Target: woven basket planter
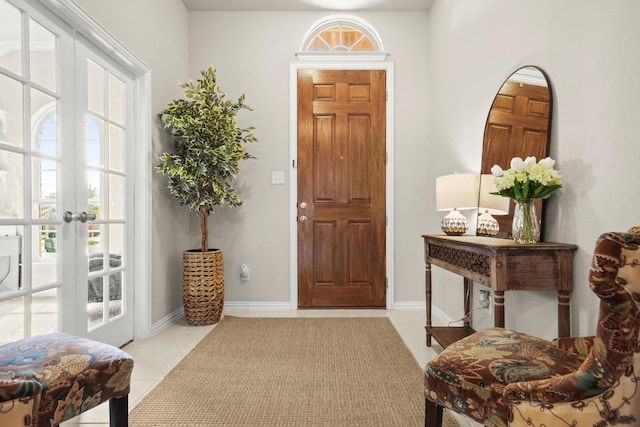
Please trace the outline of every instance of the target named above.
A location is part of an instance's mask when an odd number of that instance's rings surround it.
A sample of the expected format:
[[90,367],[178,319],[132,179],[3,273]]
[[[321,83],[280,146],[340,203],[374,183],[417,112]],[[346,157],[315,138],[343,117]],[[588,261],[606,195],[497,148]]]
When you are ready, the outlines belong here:
[[224,302],[224,280],[223,251],[215,249],[205,252],[197,250],[183,252],[183,301],[185,316],[190,325],[210,325],[219,321],[222,313]]

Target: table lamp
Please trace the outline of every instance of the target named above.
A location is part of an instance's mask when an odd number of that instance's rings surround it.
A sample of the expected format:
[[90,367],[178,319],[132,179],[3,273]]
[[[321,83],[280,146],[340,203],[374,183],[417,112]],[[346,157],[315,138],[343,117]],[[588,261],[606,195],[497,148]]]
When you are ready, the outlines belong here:
[[495,180],[494,176],[490,174],[482,174],[480,177],[479,200],[478,207],[480,214],[477,223],[477,234],[485,236],[495,236],[499,231],[499,222],[491,215],[506,215],[509,211],[510,198],[492,194],[489,193],[496,191]]
[[478,206],[478,175],[469,173],[454,174],[437,177],[436,182],[436,209],[439,211],[451,211],[441,220],[441,228],[444,233],[448,235],[464,235],[468,229],[468,222],[465,216],[460,213],[459,210],[476,209]]

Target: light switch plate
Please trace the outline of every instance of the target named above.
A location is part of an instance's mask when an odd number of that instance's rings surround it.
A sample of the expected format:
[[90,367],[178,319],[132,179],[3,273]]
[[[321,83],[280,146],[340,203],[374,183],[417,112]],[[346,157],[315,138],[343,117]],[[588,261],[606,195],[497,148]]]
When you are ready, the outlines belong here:
[[272,184],[275,185],[281,185],[285,183],[285,173],[282,171],[272,171]]

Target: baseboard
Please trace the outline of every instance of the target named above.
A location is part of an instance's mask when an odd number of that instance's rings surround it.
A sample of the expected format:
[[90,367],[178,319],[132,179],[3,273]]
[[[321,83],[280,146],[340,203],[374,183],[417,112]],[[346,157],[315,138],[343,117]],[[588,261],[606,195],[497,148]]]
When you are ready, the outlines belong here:
[[438,307],[436,306],[432,306],[432,315],[437,317],[441,319],[442,320],[444,325],[449,325],[452,323],[456,322],[456,319],[453,319]]
[[248,301],[225,301],[224,308],[235,309],[250,309],[273,310],[290,310],[292,309],[290,301],[270,301],[266,302]]
[[424,301],[396,301],[393,305],[392,309],[401,310],[424,310],[426,309],[426,305]]
[[151,332],[151,337],[155,336],[163,330],[183,317],[184,317],[184,308],[180,306],[180,308],[171,313],[152,325]]

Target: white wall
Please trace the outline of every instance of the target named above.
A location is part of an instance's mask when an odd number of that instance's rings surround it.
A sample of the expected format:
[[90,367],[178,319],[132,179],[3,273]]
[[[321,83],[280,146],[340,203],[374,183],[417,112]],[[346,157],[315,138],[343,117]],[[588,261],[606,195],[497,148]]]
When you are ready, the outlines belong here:
[[[429,17],[429,29],[432,123],[428,146],[441,146],[440,151],[430,164],[427,179],[432,182],[444,169],[438,165],[455,165],[467,171],[480,165],[483,127],[491,101],[504,79],[522,65],[537,65],[547,72],[553,89],[554,105],[551,139],[551,152],[565,178],[564,188],[551,197],[547,213],[547,240],[577,244],[579,248],[574,257],[574,290],[572,300],[572,329],[574,335],[593,334],[597,312],[597,300],[588,287],[587,276],[595,240],[601,232],[624,230],[640,222],[634,214],[640,207],[640,199],[634,197],[637,178],[638,136],[640,132],[640,82],[637,77],[640,73],[640,27],[636,24],[640,11],[640,3],[623,0],[600,1],[596,0],[524,0],[516,2],[508,0],[436,0]],[[548,338],[556,335],[556,302],[553,293],[507,292],[506,326]],[[434,294],[435,303],[454,318],[462,315],[454,285],[460,280],[448,274],[439,274]],[[491,325],[490,319],[478,312],[479,327]],[[432,215],[427,228],[436,231],[438,218]],[[429,212],[433,212],[433,200],[428,197]]]
[[[153,118],[152,147],[154,160],[161,152],[171,150],[173,144],[159,124],[156,116],[170,100],[183,96],[176,83],[189,79],[188,68],[189,49],[188,36],[188,14],[181,0],[109,0],[75,0],[78,4],[138,57],[150,67],[152,76],[152,108]],[[163,177],[154,172],[152,180],[152,275],[151,279],[152,293],[152,322],[157,322],[182,307],[182,252],[192,246],[188,238],[190,223],[197,220],[197,216],[189,214],[187,209],[178,205],[170,196]]]
[[[260,142],[248,148],[258,159],[245,162],[238,180],[239,193],[245,198],[245,205],[236,209],[219,208],[210,220],[211,246],[223,248],[225,256],[225,297],[227,302],[289,302],[289,208],[296,200],[289,200],[289,95],[289,68],[307,30],[319,19],[332,13],[288,12],[191,12],[190,17],[190,73],[196,78],[199,70],[211,64],[217,69],[219,83],[229,97],[236,97],[244,92],[255,112],[243,113],[241,120],[243,125],[254,125]],[[430,147],[425,142],[428,117],[426,43],[427,35],[427,13],[409,12],[369,13],[356,14],[371,23],[378,31],[395,67],[395,223],[396,301],[424,301],[424,288],[421,235],[426,231],[428,187],[434,184],[426,179]],[[288,179],[285,186],[271,185],[271,171],[285,171]],[[251,281],[240,282],[239,273],[242,262],[251,265]],[[192,240],[197,241],[198,229],[194,226]]]

